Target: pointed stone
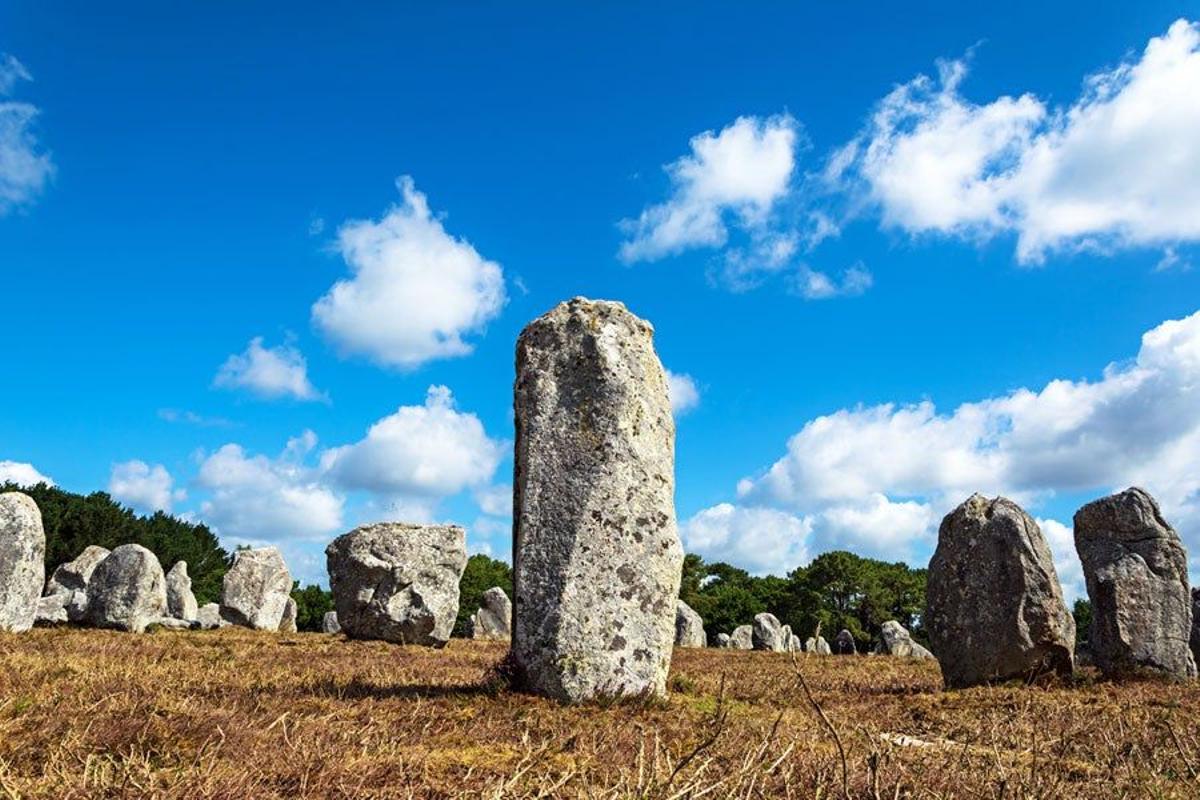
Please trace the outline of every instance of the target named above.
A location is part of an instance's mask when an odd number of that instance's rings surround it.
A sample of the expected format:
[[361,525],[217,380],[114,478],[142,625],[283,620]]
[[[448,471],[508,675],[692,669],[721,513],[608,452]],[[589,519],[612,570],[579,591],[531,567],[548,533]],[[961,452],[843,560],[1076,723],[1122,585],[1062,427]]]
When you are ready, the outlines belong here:
[[166,576],[167,588],[167,598],[169,615],[177,619],[186,620],[196,620],[198,611],[198,605],[192,590],[192,582],[188,574],[188,562],[180,560],[168,572]]

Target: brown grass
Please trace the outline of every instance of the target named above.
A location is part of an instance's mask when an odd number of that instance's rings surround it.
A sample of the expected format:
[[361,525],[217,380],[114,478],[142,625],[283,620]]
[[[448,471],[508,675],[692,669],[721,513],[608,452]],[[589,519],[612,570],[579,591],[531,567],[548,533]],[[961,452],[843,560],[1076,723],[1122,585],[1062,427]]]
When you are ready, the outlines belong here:
[[455,641],[443,652],[359,642],[318,634],[282,636],[238,630],[136,634],[61,629],[0,636],[0,797],[569,797],[573,798],[878,797],[1032,798],[1037,797],[1200,797],[1200,682],[1108,684],[1085,675],[1068,684],[942,692],[936,665],[890,658],[787,657],[779,654],[676,650],[668,700],[571,707],[505,690],[486,677],[505,652],[500,645]]

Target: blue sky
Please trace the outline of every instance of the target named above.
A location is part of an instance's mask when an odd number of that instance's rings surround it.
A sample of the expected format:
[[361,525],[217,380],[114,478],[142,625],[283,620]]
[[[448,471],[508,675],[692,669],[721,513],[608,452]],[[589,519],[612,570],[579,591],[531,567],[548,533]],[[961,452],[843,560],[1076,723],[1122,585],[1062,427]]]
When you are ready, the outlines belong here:
[[227,543],[276,542],[304,580],[324,580],[323,543],[360,522],[398,516],[463,522],[473,549],[507,556],[513,344],[523,324],[574,294],[620,300],[656,325],[659,354],[677,380],[677,508],[686,547],[761,572],[782,573],[831,546],[924,564],[942,516],[972,491],[1015,496],[1044,523],[1070,593],[1082,586],[1070,550],[1070,515],[1083,500],[1138,482],[1154,491],[1194,552],[1200,553],[1200,208],[1200,31],[1195,3],[1007,4],[993,14],[960,4],[760,6],[749,12],[708,3],[576,7],[494,4],[415,11],[391,4],[296,4],[126,3],[115,9],[48,2],[0,7],[0,264],[5,284],[5,387],[0,393],[0,473],[20,480],[43,476],[72,491],[108,490],[141,510],[163,507],[213,524]]

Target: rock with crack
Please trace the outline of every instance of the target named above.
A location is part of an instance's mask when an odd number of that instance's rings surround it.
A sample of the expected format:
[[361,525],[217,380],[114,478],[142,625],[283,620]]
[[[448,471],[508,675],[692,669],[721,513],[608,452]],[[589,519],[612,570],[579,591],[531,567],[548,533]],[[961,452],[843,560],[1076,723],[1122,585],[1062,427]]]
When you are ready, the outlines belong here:
[[52,574],[46,586],[46,596],[57,595],[63,598],[63,602],[69,621],[75,623],[83,623],[86,617],[87,587],[96,566],[110,554],[109,549],[95,545],[89,545],[73,560],[59,565]]
[[891,620],[883,623],[880,634],[880,639],[874,650],[875,655],[888,655],[900,657],[908,657],[920,659],[935,659],[934,655],[920,644],[912,640],[910,632],[897,621]]
[[512,602],[501,587],[492,587],[483,594],[480,608],[469,619],[469,638],[485,640],[508,640],[511,636]]
[[197,619],[198,607],[197,601],[192,591],[192,582],[188,574],[188,562],[180,560],[166,574],[168,608],[170,616],[177,619],[190,621]]
[[701,616],[682,600],[677,600],[675,631],[675,647],[703,648],[707,646],[707,637]]
[[0,492],[0,631],[19,632],[27,631],[34,626],[45,576],[44,556],[46,543],[40,510],[32,498],[21,492]]
[[279,550],[275,546],[235,551],[233,564],[224,576],[220,612],[223,618],[229,623],[258,630],[277,631],[288,603],[293,584],[291,575]]
[[88,583],[86,621],[92,626],[138,633],[145,631],[147,626],[167,616],[167,600],[165,575],[155,554],[139,544],[126,544],[117,547],[96,566]]
[[769,613],[760,613],[755,616],[752,628],[752,649],[776,652],[785,652],[788,644],[790,644],[790,633],[788,633],[786,641],[783,627],[775,616]]

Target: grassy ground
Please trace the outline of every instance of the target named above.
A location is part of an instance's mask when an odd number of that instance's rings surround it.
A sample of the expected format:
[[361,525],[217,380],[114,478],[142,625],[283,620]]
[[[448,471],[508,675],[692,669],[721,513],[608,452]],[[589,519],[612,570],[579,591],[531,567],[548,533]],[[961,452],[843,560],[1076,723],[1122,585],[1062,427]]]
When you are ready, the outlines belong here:
[[936,665],[899,659],[814,657],[792,660],[780,654],[677,650],[667,701],[570,707],[501,689],[486,677],[505,650],[500,645],[455,641],[443,652],[366,643],[317,634],[283,636],[234,630],[137,635],[62,629],[0,636],[0,797],[460,797],[855,797],[1200,797],[1200,683],[1113,685],[1085,675],[1068,684],[942,692]]

